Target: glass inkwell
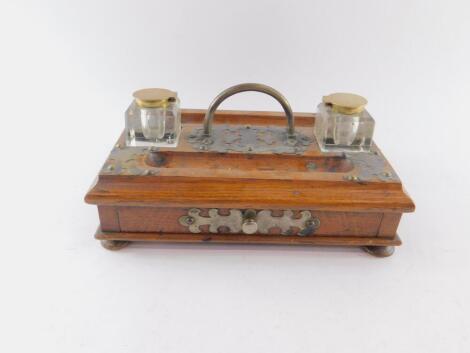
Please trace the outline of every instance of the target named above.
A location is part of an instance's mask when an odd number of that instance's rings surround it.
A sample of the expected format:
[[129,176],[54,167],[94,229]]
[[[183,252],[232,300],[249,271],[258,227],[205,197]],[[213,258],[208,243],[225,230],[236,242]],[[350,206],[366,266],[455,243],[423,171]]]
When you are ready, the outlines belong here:
[[159,88],[149,88],[136,91],[133,95],[134,99],[126,112],[126,142],[127,146],[144,146],[167,147],[177,147],[181,129],[181,113],[177,93],[170,90]]
[[365,152],[370,150],[375,122],[365,108],[367,101],[364,97],[350,93],[335,93],[323,97],[323,102],[318,105],[318,112],[315,124],[315,136],[318,142],[320,149],[324,152]]

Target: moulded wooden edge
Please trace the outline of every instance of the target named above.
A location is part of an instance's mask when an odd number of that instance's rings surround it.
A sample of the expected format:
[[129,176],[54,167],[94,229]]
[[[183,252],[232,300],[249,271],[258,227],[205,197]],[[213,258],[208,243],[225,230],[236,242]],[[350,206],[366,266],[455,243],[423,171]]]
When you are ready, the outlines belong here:
[[401,240],[397,234],[392,238],[368,237],[334,236],[310,236],[306,237],[294,236],[249,235],[237,234],[189,234],[179,233],[175,234],[163,233],[156,233],[108,232],[103,232],[99,226],[94,237],[99,240],[115,240],[138,241],[150,241],[168,243],[223,243],[246,244],[267,244],[290,245],[314,245],[337,246],[398,246],[402,244]]
[[[243,184],[232,184],[232,188],[224,188],[221,182],[214,184],[200,182],[198,186],[190,183],[165,183],[162,179],[159,183],[144,185],[137,188],[138,183],[117,183],[113,184],[104,182],[97,183],[89,190],[84,199],[87,204],[114,206],[133,206],[203,208],[226,208],[287,209],[315,209],[319,211],[358,212],[384,212],[405,213],[414,212],[415,208],[414,203],[408,195],[401,190],[381,191],[362,190],[358,187],[347,189],[343,188],[309,187],[300,188],[295,186],[283,190],[263,187],[261,181],[259,187],[251,184],[251,192],[246,186],[243,190]],[[212,187],[211,192],[202,193],[201,190],[208,190]],[[292,197],[294,193],[300,194]],[[238,190],[232,190],[237,186]],[[178,194],[173,190],[179,190]]]

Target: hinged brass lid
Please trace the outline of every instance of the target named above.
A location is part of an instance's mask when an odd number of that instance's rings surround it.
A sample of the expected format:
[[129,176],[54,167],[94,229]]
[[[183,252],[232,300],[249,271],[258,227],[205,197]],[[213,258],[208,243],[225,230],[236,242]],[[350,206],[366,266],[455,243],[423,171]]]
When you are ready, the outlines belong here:
[[133,96],[140,107],[149,108],[160,107],[164,107],[168,105],[168,102],[173,101],[177,98],[177,93],[173,91],[167,89],[159,88],[146,88],[134,92]]
[[323,97],[323,103],[328,104],[332,106],[332,110],[339,113],[349,115],[359,113],[363,111],[366,104],[367,104],[367,100],[362,96],[350,93],[334,93]]

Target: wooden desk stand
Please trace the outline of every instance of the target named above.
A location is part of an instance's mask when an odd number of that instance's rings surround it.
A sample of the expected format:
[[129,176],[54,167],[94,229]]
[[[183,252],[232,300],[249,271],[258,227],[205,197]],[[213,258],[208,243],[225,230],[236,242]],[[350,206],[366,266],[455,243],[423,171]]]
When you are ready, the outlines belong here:
[[368,153],[326,154],[319,151],[313,135],[314,114],[295,113],[296,131],[313,141],[297,153],[274,153],[255,146],[243,146],[239,140],[250,139],[242,129],[253,129],[256,136],[260,136],[263,144],[273,144],[268,135],[285,126],[284,113],[265,112],[221,111],[216,113],[214,129],[224,136],[225,151],[220,146],[196,147],[194,135],[202,125],[205,110],[183,110],[182,118],[183,129],[178,147],[157,149],[125,147],[125,138],[121,136],[104,164],[95,183],[85,197],[86,202],[97,205],[100,219],[100,226],[95,236],[106,249],[120,249],[133,241],[238,243],[360,246],[375,256],[389,256],[401,242],[396,232],[402,213],[414,211],[414,203],[403,189],[398,176],[376,146]]

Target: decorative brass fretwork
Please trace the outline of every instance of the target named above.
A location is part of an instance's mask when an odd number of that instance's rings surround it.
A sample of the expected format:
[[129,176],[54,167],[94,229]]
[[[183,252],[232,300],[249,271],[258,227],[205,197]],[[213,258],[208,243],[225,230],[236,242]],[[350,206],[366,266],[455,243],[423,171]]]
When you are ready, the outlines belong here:
[[[180,224],[188,227],[191,233],[201,233],[200,227],[208,225],[210,233],[219,233],[219,229],[223,227],[227,229],[229,233],[237,234],[242,233],[250,234],[255,233],[254,228],[257,234],[269,234],[272,228],[276,228],[280,229],[282,235],[296,235],[303,236],[312,235],[320,225],[320,220],[312,215],[310,211],[300,211],[300,218],[294,218],[294,212],[290,210],[285,210],[281,216],[273,216],[271,210],[263,210],[259,211],[249,210],[245,211],[237,209],[229,209],[229,215],[220,215],[218,209],[209,209],[208,216],[200,216],[201,209],[193,208],[188,211],[188,214],[179,218]],[[247,220],[251,224],[247,228]]]

